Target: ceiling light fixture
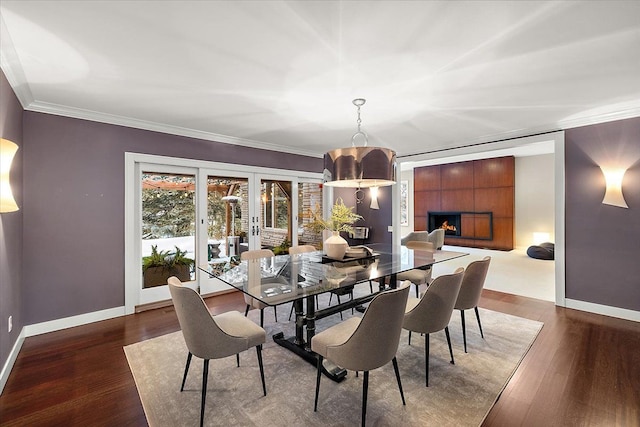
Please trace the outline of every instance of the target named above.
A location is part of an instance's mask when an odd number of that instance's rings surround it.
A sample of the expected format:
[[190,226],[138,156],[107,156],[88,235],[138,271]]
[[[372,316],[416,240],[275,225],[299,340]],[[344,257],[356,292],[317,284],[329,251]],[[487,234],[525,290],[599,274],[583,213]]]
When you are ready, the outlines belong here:
[[[352,146],[329,151],[324,156],[324,177],[325,185],[339,187],[364,188],[386,186],[396,183],[396,151],[381,147],[368,147],[368,135],[361,130],[360,108],[367,100],[359,98],[352,101],[357,108],[357,131],[351,138]],[[356,146],[355,141],[358,136],[364,137],[364,146]]]

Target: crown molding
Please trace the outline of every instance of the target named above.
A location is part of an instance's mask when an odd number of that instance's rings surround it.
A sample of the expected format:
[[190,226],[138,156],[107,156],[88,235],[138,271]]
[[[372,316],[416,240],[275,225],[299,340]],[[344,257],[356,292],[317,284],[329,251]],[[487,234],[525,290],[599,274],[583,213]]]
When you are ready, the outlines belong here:
[[636,117],[640,117],[640,101],[627,103],[623,108],[616,111],[608,112],[569,119],[559,121],[558,126],[563,130],[585,126],[632,118]]
[[29,105],[34,102],[34,98],[32,94],[21,64],[10,35],[7,29],[2,15],[0,13],[0,67],[4,73],[18,100],[24,110]]
[[528,143],[530,138],[538,139],[557,132],[579,127],[592,125],[638,117],[640,117],[640,102],[626,103],[620,110],[557,121],[559,122],[549,125],[538,126],[526,129],[521,129],[479,137],[471,140],[467,140],[462,144],[453,143],[448,146],[444,146],[425,152],[418,153],[398,154],[397,159],[406,162],[417,162],[447,155],[454,155],[459,151],[471,151],[475,152],[494,149],[501,144],[505,143],[510,146]]
[[25,109],[31,111],[56,115],[104,123],[157,132],[229,144],[288,153],[313,157],[322,157],[322,154],[306,150],[248,139],[219,134],[153,122],[104,113],[43,102],[35,101],[28,105]]

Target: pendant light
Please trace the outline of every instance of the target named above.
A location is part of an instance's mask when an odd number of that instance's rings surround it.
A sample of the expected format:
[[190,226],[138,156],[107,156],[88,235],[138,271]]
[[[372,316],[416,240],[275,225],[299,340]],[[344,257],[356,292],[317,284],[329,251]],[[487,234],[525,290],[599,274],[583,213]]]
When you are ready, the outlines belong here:
[[[396,151],[381,147],[368,147],[368,135],[361,130],[360,107],[366,103],[365,99],[359,98],[352,101],[357,108],[357,131],[351,138],[352,146],[333,150],[328,152],[324,155],[324,179],[325,185],[339,187],[364,188],[386,186],[396,183]],[[355,146],[355,140],[360,135],[364,140],[364,146]]]

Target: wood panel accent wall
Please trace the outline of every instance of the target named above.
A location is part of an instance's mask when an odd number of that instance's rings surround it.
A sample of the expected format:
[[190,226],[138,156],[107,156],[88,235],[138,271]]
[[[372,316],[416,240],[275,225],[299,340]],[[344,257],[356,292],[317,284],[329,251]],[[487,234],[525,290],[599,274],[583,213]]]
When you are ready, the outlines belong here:
[[[507,250],[512,250],[514,246],[515,163],[514,156],[503,157],[416,168],[414,170],[414,227],[416,231],[428,230],[428,211],[493,212],[493,240],[481,240],[470,238],[445,237],[445,243],[452,245]],[[489,236],[488,221],[479,217],[467,216],[463,219],[463,229],[466,235],[470,234],[478,238]]]

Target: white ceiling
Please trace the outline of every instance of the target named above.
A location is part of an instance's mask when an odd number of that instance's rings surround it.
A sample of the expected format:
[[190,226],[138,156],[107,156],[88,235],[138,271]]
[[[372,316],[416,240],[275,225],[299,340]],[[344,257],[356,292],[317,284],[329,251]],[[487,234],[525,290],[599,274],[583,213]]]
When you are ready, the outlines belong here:
[[640,1],[441,1],[366,1],[18,1],[2,0],[2,67],[25,109],[90,119],[232,143],[318,156],[328,150],[350,145],[356,126],[356,110],[351,101],[359,96],[368,99],[362,110],[362,129],[369,134],[369,144],[394,148],[399,157],[490,141],[640,115]]

